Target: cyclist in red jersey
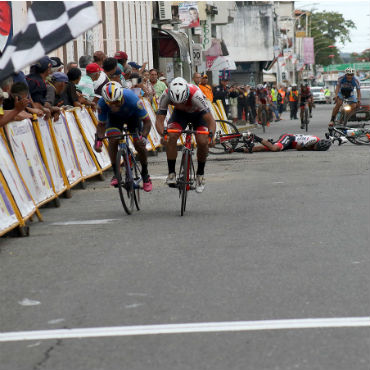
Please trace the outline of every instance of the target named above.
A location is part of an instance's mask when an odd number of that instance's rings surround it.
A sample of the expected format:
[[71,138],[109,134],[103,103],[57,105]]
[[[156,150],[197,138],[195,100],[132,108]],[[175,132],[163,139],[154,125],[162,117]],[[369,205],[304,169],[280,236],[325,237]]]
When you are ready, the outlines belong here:
[[301,86],[298,100],[298,104],[300,108],[300,112],[301,128],[302,130],[304,128],[303,117],[305,106],[307,104],[308,104],[309,110],[309,116],[312,117],[312,95],[309,86],[306,84],[301,84]]
[[[188,83],[182,77],[178,77],[171,82],[169,88],[164,92],[160,98],[156,121],[156,128],[159,134],[163,137],[164,129],[164,123],[167,112],[168,105],[174,105],[174,110],[168,122],[168,128],[182,130],[186,129],[188,123],[193,123],[193,130],[202,131],[208,130],[212,132],[214,137],[216,129],[216,122],[211,114],[205,98],[201,90],[196,86]],[[204,171],[206,160],[208,153],[208,137],[205,135],[196,135],[198,167],[196,174],[196,192],[200,193],[204,190],[205,184]],[[166,148],[168,167],[168,176],[166,180],[166,184],[171,185],[176,183],[176,175],[175,171],[177,154],[177,142],[180,134],[174,133],[170,133],[168,142]]]
[[264,105],[266,106],[267,116],[270,117],[270,109],[268,105],[271,104],[271,100],[268,92],[266,88],[264,88],[262,84],[258,84],[260,85],[257,85],[256,94],[256,104],[258,105],[257,112],[258,122],[261,123],[261,116],[262,106]]

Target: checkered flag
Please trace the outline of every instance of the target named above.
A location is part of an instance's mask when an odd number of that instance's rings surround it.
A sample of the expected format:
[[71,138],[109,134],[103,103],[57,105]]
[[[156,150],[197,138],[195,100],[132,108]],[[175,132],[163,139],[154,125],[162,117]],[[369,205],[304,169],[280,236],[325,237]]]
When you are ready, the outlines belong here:
[[13,72],[18,71],[27,66],[35,62],[47,54],[77,37],[100,22],[98,15],[91,1],[69,1],[65,2],[57,1],[34,1],[28,12],[28,23],[24,30],[15,35],[11,42],[5,50],[0,62],[0,81],[10,76]]

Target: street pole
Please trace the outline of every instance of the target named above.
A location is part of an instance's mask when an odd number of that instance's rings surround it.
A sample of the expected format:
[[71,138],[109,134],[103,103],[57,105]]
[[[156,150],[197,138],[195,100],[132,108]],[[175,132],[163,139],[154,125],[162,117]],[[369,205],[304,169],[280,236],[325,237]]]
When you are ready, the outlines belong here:
[[189,45],[190,63],[190,74],[189,81],[191,81],[193,74],[193,53],[192,36],[192,30],[191,28],[187,28],[187,32]]

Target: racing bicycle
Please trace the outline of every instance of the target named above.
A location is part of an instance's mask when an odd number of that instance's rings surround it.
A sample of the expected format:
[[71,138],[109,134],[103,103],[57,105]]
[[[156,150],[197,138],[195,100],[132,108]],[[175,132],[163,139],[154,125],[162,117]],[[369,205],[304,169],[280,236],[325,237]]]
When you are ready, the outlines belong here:
[[363,127],[354,127],[340,126],[328,127],[328,131],[325,135],[327,139],[330,139],[333,143],[338,140],[339,145],[344,143],[343,137],[349,141],[354,144],[361,145],[370,145],[370,129],[365,127],[365,125],[360,125]]
[[192,129],[192,125],[189,123],[189,129],[184,130],[174,129],[165,129],[164,134],[164,140],[167,141],[168,139],[168,133],[174,133],[185,134],[185,142],[182,151],[182,157],[180,167],[176,181],[176,184],[168,186],[178,188],[179,192],[179,197],[181,200],[181,216],[185,214],[188,192],[195,189],[196,175],[193,160],[192,135],[194,134],[209,135],[209,143],[212,139],[212,132],[204,131],[197,131]]
[[309,117],[309,115],[308,102],[305,102],[303,107],[302,105],[301,108],[301,113],[303,117],[301,119],[306,132],[308,131]]
[[135,158],[135,156],[128,143],[130,139],[130,135],[125,128],[123,134],[106,136],[101,139],[113,139],[118,140],[118,148],[114,170],[118,183],[117,187],[118,189],[122,205],[125,211],[128,215],[132,214],[135,206],[137,210],[140,210],[140,192],[142,180],[142,175],[138,163]]

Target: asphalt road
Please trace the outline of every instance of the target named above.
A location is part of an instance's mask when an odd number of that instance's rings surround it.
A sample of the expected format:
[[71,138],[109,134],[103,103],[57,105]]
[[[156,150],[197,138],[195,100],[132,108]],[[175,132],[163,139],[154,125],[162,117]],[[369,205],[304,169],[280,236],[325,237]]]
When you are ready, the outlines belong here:
[[[61,207],[41,209],[45,222],[33,221],[29,238],[1,238],[0,243],[0,338],[0,370],[144,370],[224,370],[229,369],[252,370],[370,370],[370,346],[369,157],[369,148],[348,143],[342,146],[334,145],[326,152],[296,152],[237,154],[210,157],[206,167],[207,185],[203,194],[191,193],[188,200],[188,212],[180,218],[180,202],[176,191],[165,186],[166,165],[164,153],[150,159],[149,170],[153,178],[154,192],[142,195],[142,210],[127,217],[120,204],[117,190],[109,187],[110,172],[104,182],[90,181],[86,190],[74,190],[72,199],[62,199]],[[309,128],[310,133],[323,137],[330,115],[331,107],[317,106]],[[59,338],[56,329],[91,328],[92,333],[115,326],[119,336],[113,336],[113,330],[107,329],[104,337],[88,337],[88,331],[82,331],[79,338]],[[283,120],[268,127],[265,137],[276,137],[285,132],[300,133],[297,121]],[[10,332],[26,332],[26,340],[37,330],[47,330],[45,339],[10,341]],[[213,330],[187,332],[191,323],[212,323]],[[164,325],[133,336],[129,327],[139,325]],[[169,334],[168,324],[174,324],[175,333]],[[359,320],[365,323],[363,327],[357,325]]]

